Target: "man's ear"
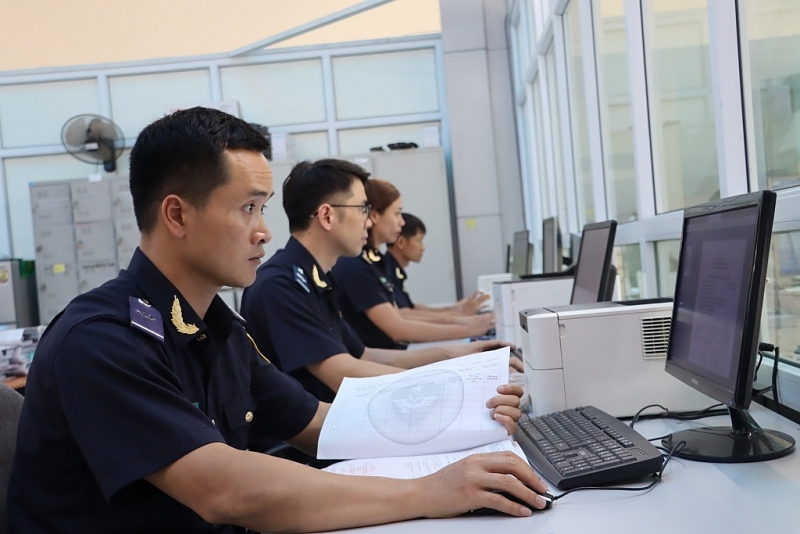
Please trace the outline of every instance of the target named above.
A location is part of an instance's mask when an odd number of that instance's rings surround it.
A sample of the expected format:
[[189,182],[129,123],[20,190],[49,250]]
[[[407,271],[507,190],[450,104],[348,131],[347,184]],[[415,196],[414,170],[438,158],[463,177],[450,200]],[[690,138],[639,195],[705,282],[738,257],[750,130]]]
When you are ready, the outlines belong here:
[[406,237],[402,235],[400,235],[395,241],[393,245],[395,248],[402,251],[406,245],[407,241]]
[[173,194],[165,197],[161,204],[160,211],[160,217],[169,232],[173,237],[182,238],[186,235],[187,214],[192,210],[187,201],[178,196]]
[[318,209],[315,217],[324,230],[329,231],[332,227],[334,220],[335,215],[334,210],[330,205],[326,204],[322,204]]

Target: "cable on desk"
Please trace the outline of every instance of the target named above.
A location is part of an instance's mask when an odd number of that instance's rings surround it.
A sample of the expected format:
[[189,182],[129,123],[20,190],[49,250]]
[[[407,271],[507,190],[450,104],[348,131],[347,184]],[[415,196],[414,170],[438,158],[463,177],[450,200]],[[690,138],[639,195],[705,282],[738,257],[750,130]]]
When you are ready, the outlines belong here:
[[758,365],[754,374],[754,383],[757,377],[757,370],[760,365],[763,358],[763,352],[772,352],[774,355],[774,359],[771,380],[771,385],[761,389],[752,391],[756,395],[762,395],[771,391],[775,405],[775,411],[781,416],[781,406],[779,397],[778,382],[778,370],[780,358],[779,353],[779,347],[768,343],[759,343],[758,353],[759,357]]
[[[629,425],[632,429],[637,421],[660,418],[667,418],[679,420],[693,420],[711,416],[726,415],[729,413],[727,409],[718,409],[722,404],[717,403],[701,410],[693,411],[672,412],[667,408],[659,404],[654,404],[648,405],[639,410],[631,419]],[[659,413],[642,415],[643,411],[654,407],[662,408],[663,412]],[[619,418],[623,420],[628,418]]]
[[[554,501],[576,491],[589,490],[619,491],[642,492],[649,490],[662,481],[665,468],[673,456],[685,448],[686,442],[681,440],[663,455],[664,461],[661,468],[658,472],[652,475],[656,478],[647,485],[639,487],[611,486],[586,486],[574,488],[553,496]],[[666,450],[661,447],[657,447],[662,450]]]

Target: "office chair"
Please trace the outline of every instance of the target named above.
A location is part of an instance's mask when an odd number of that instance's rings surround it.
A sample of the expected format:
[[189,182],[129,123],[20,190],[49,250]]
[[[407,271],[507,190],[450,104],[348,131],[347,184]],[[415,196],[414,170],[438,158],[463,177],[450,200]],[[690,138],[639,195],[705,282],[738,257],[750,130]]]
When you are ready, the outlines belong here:
[[24,397],[15,390],[4,385],[0,384],[0,534],[6,534],[8,530],[7,497],[7,493],[12,463],[16,445],[17,428]]

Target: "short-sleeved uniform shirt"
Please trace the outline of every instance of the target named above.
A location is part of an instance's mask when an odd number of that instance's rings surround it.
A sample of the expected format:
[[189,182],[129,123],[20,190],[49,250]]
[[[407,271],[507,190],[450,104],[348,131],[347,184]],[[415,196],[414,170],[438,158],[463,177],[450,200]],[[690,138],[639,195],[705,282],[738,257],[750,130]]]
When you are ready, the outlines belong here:
[[358,359],[364,354],[365,346],[350,326],[342,317],[334,293],[334,280],[324,272],[310,252],[295,237],[290,237],[285,248],[278,251],[258,269],[256,281],[244,291],[241,312],[248,322],[248,328],[262,352],[284,372],[296,378],[308,392],[325,402],[332,402],[335,393],[306,369],[308,365],[322,361],[337,354],[348,353]]
[[414,304],[409,295],[405,287],[405,283],[407,279],[406,271],[401,267],[392,253],[387,253],[382,257],[385,264],[385,271],[387,279],[393,284],[395,301],[399,308],[414,308]]
[[301,385],[259,356],[248,338],[241,319],[217,296],[201,320],[180,293],[143,253],[137,249],[127,270],[108,283],[74,299],[50,324],[39,343],[28,379],[9,491],[10,532],[29,534],[43,533],[244,532],[244,528],[206,523],[195,513],[142,479],[208,443],[222,442],[238,449],[260,450],[260,442],[293,437],[307,426],[317,410],[318,401],[304,391]]
[[408,344],[397,343],[369,319],[365,312],[376,305],[387,303],[396,306],[394,287],[387,277],[385,270],[386,264],[384,255],[367,245],[360,256],[340,258],[331,272],[337,284],[336,293],[344,318],[349,322],[366,346],[375,348],[406,349]]

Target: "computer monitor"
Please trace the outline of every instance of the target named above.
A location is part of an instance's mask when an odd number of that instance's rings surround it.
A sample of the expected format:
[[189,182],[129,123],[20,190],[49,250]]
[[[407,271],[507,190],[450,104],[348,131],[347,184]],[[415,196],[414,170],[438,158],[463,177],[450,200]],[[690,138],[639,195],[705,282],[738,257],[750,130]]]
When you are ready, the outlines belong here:
[[562,253],[561,238],[558,220],[555,216],[543,220],[543,234],[542,245],[543,273],[553,273],[561,271],[562,267]]
[[526,275],[530,273],[532,269],[532,264],[533,248],[529,241],[529,234],[527,230],[514,232],[513,240],[511,264],[511,274],[518,276]]
[[767,460],[784,456],[794,449],[794,438],[781,432],[761,429],[749,413],[759,334],[759,329],[776,195],[769,190],[726,198],[687,209],[684,213],[683,230],[666,365],[666,371],[692,387],[726,405],[731,416],[731,426],[697,428],[673,433],[661,441],[668,448],[685,441],[685,447],[676,455],[687,459],[710,462],[733,463]]
[[613,292],[614,277],[610,270],[613,245],[617,223],[613,219],[599,223],[593,223],[585,225],[583,230],[579,255],[580,261],[576,264],[575,275],[571,300],[571,304],[583,304],[600,302],[610,300],[609,286]]

